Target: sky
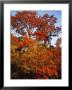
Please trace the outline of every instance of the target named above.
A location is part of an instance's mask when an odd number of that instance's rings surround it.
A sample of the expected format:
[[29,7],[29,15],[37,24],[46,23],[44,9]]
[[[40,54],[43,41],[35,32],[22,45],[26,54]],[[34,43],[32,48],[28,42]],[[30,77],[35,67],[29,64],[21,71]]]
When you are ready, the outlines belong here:
[[39,16],[42,16],[46,13],[51,16],[52,15],[54,15],[57,19],[56,27],[57,26],[61,26],[61,11],[57,10],[59,11],[52,10],[54,11],[50,10],[46,11],[47,10],[39,10],[38,13]]
[[[62,26],[61,17],[61,11],[59,10],[37,10],[37,14],[40,16],[43,16],[46,12],[49,16],[54,15],[57,19],[57,24],[56,22],[55,26],[60,26],[58,27]],[[61,38],[61,34],[57,37],[52,37],[52,38],[51,42],[54,47],[56,42],[56,41],[60,36]],[[13,16],[17,15],[16,14],[16,11],[12,11],[9,13]]]

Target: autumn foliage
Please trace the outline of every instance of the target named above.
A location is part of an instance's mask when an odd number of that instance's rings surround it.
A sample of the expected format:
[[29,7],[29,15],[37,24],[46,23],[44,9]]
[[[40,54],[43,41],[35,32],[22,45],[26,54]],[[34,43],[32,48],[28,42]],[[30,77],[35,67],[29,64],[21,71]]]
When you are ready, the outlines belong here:
[[[55,25],[57,18],[53,15],[49,16],[47,13],[41,17],[39,16],[38,15],[36,11],[17,11],[15,16],[11,16],[11,32],[10,30],[11,36],[11,78],[14,79],[60,79],[61,77],[61,48],[60,46],[61,42],[61,38],[58,38],[57,42],[55,47],[51,45],[51,38],[57,36],[58,36],[59,32],[61,32],[61,27],[55,27]],[[15,30],[15,34],[13,33]]]

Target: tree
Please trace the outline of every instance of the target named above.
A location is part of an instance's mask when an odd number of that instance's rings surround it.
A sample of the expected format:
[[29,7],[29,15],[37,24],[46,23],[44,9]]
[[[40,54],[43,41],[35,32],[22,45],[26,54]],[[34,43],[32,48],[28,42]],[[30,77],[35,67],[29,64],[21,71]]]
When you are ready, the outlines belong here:
[[[33,38],[31,37],[35,37],[35,39],[39,41],[39,40],[44,41],[44,45],[49,44],[50,46],[51,40],[52,35],[53,36],[57,36],[60,31],[61,31],[61,27],[56,27],[55,24],[57,20],[57,18],[53,15],[49,16],[47,13],[42,16],[43,17],[38,16],[37,12],[35,11],[17,11],[15,16],[11,16],[11,32],[14,31],[18,34],[21,35],[21,39],[23,36],[23,40],[26,36],[26,38],[31,39]],[[34,30],[35,28],[35,32]]]
[[[57,18],[53,15],[49,16],[47,13],[40,17],[36,11],[17,11],[15,16],[11,16],[11,27],[10,31],[11,35],[11,78],[18,79],[49,79],[57,79],[61,78],[61,50],[60,46],[61,42],[61,38],[58,38],[56,43],[56,47],[55,47],[51,45],[51,41],[52,37],[54,37],[58,36],[61,32],[61,27],[56,27]],[[49,49],[48,47],[49,45]]]

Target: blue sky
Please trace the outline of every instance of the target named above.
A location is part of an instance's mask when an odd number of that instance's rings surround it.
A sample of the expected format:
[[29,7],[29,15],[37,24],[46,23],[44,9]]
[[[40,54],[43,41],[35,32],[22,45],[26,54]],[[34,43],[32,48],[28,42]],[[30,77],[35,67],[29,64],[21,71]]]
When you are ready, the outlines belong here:
[[40,10],[39,12],[38,10],[38,15],[41,16],[42,16],[46,13],[51,16],[52,15],[54,15],[57,19],[56,27],[57,26],[61,26],[61,11],[57,10],[59,11],[55,10],[57,11],[53,10],[54,11],[50,10],[46,11],[47,10]]
[[[54,11],[56,10],[37,10],[37,14],[40,16],[43,16],[46,12],[49,16],[54,15],[57,19],[57,24],[56,22],[55,26],[60,26],[58,27],[62,26],[61,17],[61,11],[59,10]],[[53,37],[51,42],[53,46],[54,45],[55,45],[57,38],[61,37],[61,33],[59,36],[60,37]],[[11,15],[15,16],[16,15],[16,11],[11,11]]]

